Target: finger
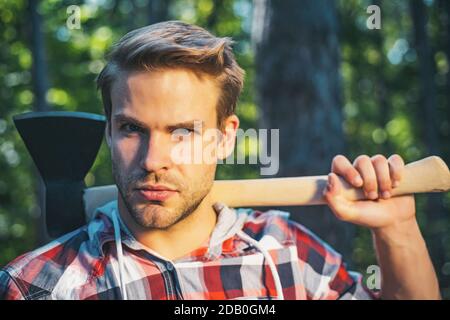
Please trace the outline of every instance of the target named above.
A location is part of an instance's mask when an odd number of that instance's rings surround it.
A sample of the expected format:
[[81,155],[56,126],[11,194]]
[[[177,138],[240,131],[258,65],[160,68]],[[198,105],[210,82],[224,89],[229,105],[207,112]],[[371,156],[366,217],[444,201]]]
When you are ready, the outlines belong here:
[[342,183],[336,174],[336,173],[331,172],[328,176],[327,182],[327,186],[324,192],[325,195],[325,192],[330,194],[333,196],[339,196],[341,193],[343,189]]
[[392,184],[390,176],[389,165],[387,159],[382,155],[376,155],[371,158],[372,164],[376,173],[378,189],[380,194],[385,199],[390,198],[391,194],[391,188]]
[[357,170],[361,176],[363,180],[363,189],[365,194],[367,198],[374,200],[378,198],[378,190],[376,174],[370,158],[366,155],[362,155],[357,157],[354,162],[354,166]]
[[333,158],[332,164],[331,171],[340,176],[344,177],[347,182],[356,187],[362,187],[363,181],[357,170],[353,166],[350,162],[346,157],[341,155],[338,155]]
[[405,164],[401,156],[394,154],[395,155],[391,155],[388,159],[390,174],[393,188],[398,187],[399,183],[403,176],[405,167]]
[[358,214],[355,210],[351,202],[346,199],[342,194],[343,187],[341,182],[338,177],[335,173],[330,173],[328,176],[327,186],[324,190],[323,194],[326,201],[328,205],[334,214],[337,218],[343,221],[352,221],[356,219]]
[[225,207],[225,205],[224,204],[220,202],[217,202],[213,204],[213,209],[217,212],[215,213],[220,213]]

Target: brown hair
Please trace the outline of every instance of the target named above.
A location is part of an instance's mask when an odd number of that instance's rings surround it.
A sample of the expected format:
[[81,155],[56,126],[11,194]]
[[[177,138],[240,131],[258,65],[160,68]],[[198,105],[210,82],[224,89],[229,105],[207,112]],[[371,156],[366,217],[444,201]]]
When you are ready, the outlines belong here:
[[97,78],[97,87],[101,92],[104,109],[108,122],[111,118],[111,86],[121,71],[137,71],[164,68],[187,68],[197,73],[202,72],[213,76],[219,85],[221,92],[217,106],[217,121],[220,128],[224,119],[235,112],[236,105],[243,86],[244,70],[240,68],[235,59],[231,48],[232,42],[230,38],[222,38],[216,37],[204,29],[200,27],[179,21],[166,21],[134,30],[125,35],[112,49],[107,63]]

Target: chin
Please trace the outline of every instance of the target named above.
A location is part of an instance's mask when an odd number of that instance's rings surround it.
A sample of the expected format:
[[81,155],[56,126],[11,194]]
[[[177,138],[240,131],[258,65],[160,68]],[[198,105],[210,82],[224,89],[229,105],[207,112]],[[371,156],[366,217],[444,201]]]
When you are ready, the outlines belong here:
[[160,205],[154,204],[146,204],[145,207],[138,210],[138,216],[134,217],[137,223],[142,226],[147,228],[166,229],[175,223],[178,219],[178,217],[173,215],[174,213]]

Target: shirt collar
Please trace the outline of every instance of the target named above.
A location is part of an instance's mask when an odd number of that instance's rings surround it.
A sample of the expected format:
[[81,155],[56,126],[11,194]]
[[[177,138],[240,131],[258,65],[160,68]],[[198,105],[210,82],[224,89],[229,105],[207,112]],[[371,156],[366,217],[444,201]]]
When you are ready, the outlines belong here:
[[[245,242],[240,241],[240,245],[236,246],[236,233],[242,229],[250,210],[237,209],[239,210],[232,209],[222,204],[217,203],[214,208],[218,216],[217,222],[210,237],[198,248],[182,257],[177,259],[181,261],[194,260],[208,260],[217,258],[223,253],[231,252],[237,250],[241,250],[248,246]],[[114,230],[112,220],[113,211],[119,212],[117,200],[114,200],[96,209],[93,220],[89,224],[88,231],[90,238],[94,240],[100,252],[104,257],[104,246],[110,242],[114,242]],[[122,243],[129,248],[133,250],[144,250],[162,259],[167,260],[151,249],[138,242],[124,223],[118,214],[121,231]]]

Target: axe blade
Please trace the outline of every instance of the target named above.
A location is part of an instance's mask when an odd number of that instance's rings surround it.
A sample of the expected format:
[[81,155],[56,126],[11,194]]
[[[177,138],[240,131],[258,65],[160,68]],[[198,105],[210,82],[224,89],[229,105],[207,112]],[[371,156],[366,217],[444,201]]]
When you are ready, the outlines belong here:
[[103,138],[106,122],[104,116],[82,112],[51,111],[49,112],[30,112],[13,116],[14,123],[32,158],[45,184],[45,197],[44,208],[40,208],[45,214],[47,231],[51,237],[56,237],[73,230],[85,224],[84,214],[84,207],[82,198],[85,187],[84,179],[95,160]]

